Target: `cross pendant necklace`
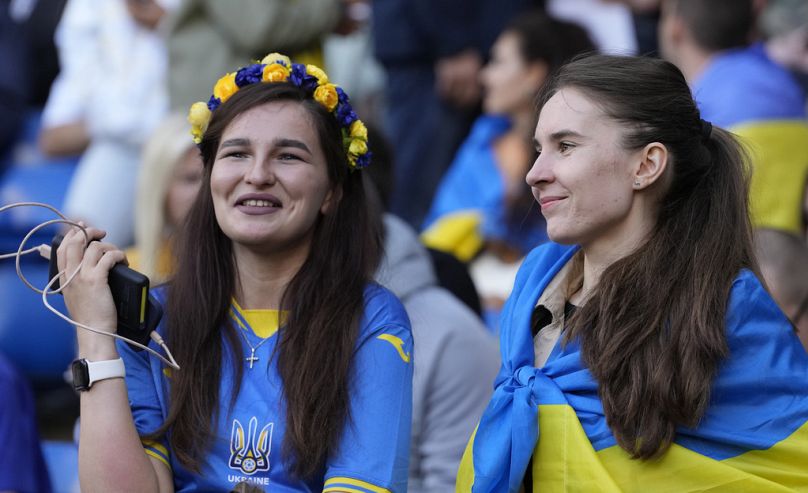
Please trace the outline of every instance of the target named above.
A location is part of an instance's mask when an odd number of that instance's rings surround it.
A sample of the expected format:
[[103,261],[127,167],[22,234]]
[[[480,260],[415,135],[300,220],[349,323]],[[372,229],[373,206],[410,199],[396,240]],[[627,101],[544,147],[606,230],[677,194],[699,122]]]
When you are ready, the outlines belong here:
[[250,348],[250,356],[245,358],[245,362],[249,362],[249,369],[253,368],[255,362],[259,360],[259,358],[255,356],[255,351],[265,342],[270,338],[265,338],[260,341],[257,345],[253,346],[244,332],[247,329],[238,329],[247,344]]
[[245,358],[245,362],[249,362],[249,369],[253,368],[254,361],[255,362],[259,360],[259,358],[255,357],[255,348],[251,347],[251,352],[250,357]]

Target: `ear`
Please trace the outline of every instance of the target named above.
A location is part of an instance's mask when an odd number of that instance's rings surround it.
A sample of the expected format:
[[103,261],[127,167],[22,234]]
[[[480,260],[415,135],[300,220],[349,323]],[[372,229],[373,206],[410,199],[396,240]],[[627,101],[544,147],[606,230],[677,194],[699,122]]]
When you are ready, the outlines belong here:
[[342,197],[342,186],[334,186],[327,191],[320,209],[321,214],[326,215],[335,209]]
[[639,153],[639,159],[633,170],[633,189],[640,190],[650,187],[662,177],[667,167],[669,158],[669,154],[665,145],[658,142],[653,142],[646,145]]

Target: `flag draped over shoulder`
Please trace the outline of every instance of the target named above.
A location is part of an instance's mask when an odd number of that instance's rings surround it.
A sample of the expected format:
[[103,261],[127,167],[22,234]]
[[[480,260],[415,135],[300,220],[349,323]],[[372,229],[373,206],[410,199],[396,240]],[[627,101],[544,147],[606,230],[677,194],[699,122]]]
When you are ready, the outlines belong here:
[[582,363],[578,343],[557,344],[544,367],[535,369],[530,323],[533,308],[544,289],[577,249],[548,243],[534,250],[525,260],[503,313],[501,324],[502,369],[496,380],[496,389],[460,464],[457,492],[518,492],[531,458],[534,492],[574,491],[808,491],[808,359],[791,326],[752,273],[743,270],[733,283],[725,321],[730,356],[724,361],[713,384],[710,405],[698,428],[678,428],[675,443],[659,460],[635,461],[619,447],[606,423],[595,380]]

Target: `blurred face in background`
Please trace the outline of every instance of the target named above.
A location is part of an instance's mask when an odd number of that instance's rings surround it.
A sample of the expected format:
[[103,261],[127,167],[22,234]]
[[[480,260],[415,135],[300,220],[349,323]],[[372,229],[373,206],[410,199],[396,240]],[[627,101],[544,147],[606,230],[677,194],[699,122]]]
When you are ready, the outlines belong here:
[[520,48],[520,40],[517,34],[507,31],[497,39],[492,49],[490,62],[482,69],[481,79],[484,89],[483,109],[487,114],[497,114],[510,116],[520,112],[533,112],[533,100],[547,74],[546,66],[541,62],[527,62],[522,56]]
[[198,193],[203,177],[203,163],[198,148],[194,145],[184,155],[175,168],[173,175],[169,184],[166,196],[166,224],[173,229],[182,223],[187,215]]

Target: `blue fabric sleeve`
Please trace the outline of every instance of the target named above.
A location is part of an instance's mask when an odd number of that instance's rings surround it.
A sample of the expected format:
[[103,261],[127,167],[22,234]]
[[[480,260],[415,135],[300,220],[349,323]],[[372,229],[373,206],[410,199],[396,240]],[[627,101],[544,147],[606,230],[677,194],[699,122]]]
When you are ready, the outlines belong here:
[[[162,425],[165,417],[161,404],[163,400],[158,388],[150,362],[149,353],[144,351],[136,352],[125,343],[117,342],[118,351],[125,364],[126,374],[125,380],[127,388],[129,403],[137,433],[141,436],[154,432]],[[161,461],[171,468],[167,441],[161,440],[156,442],[144,440],[144,448],[147,454]],[[154,348],[154,344],[150,342],[150,347]]]
[[366,310],[354,363],[354,372],[351,388],[351,414],[338,450],[327,462],[324,493],[347,488],[351,491],[368,492],[388,491],[404,493],[407,489],[408,461],[410,439],[412,404],[413,342],[408,318],[400,302],[389,292],[377,286],[366,293]]

